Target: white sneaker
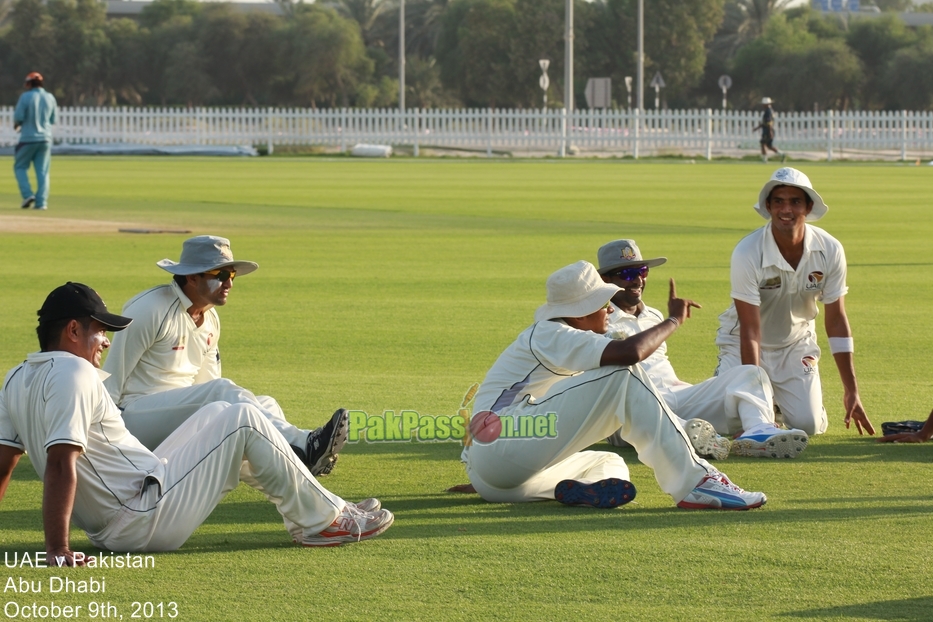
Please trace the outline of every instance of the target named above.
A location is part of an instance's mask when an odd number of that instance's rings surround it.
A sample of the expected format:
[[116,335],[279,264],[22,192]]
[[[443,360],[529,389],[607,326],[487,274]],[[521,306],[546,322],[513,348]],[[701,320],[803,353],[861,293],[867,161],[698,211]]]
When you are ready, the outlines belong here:
[[687,496],[676,505],[683,509],[709,509],[746,510],[756,508],[765,504],[767,500],[766,495],[760,492],[748,492],[735,485],[722,472],[714,471],[705,476]]
[[304,535],[299,543],[306,547],[329,546],[336,546],[346,543],[356,542],[378,536],[390,527],[394,520],[394,516],[389,510],[381,509],[373,513],[368,513],[358,510],[355,505],[348,504],[331,525],[321,532],[317,534]]
[[353,504],[359,510],[366,513],[373,513],[381,509],[381,503],[378,499],[374,498],[368,498]]
[[743,434],[732,442],[732,453],[737,456],[775,458],[794,458],[801,454],[807,447],[809,439],[808,435],[803,431],[798,429],[783,430],[773,426],[769,426]]
[[695,451],[700,457],[718,460],[723,460],[728,457],[732,442],[728,438],[718,435],[711,423],[701,419],[691,419],[686,422],[684,429]]
[[35,196],[31,196],[26,198],[25,198],[21,204],[21,208],[23,209],[27,209],[32,206],[35,201]]

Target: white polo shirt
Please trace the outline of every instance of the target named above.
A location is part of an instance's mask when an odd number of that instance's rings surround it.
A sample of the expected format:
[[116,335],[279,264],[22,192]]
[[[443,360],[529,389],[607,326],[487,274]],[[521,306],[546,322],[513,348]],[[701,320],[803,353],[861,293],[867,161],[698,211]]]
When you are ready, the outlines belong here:
[[[626,339],[655,326],[663,322],[665,318],[661,311],[646,305],[641,313],[637,316],[629,314],[613,306],[613,312],[608,315],[609,327],[606,335],[615,339]],[[667,355],[666,340],[657,350],[639,364],[658,389],[687,384],[679,380]]]
[[149,476],[162,485],[164,469],[162,462],[127,431],[120,413],[101,382],[102,372],[83,359],[66,352],[56,351],[29,354],[25,362],[8,372],[0,393],[0,444],[11,446],[27,452],[40,480],[44,479],[48,450],[52,445],[64,444],[78,446],[83,450],[76,463],[78,482],[72,518],[77,525],[91,536],[106,527],[122,506],[139,493]]
[[534,399],[543,397],[551,386],[560,380],[600,366],[601,357],[608,343],[605,335],[573,328],[560,320],[550,320],[535,323],[521,333],[517,338],[499,357],[487,374],[476,396],[473,409],[474,413],[488,410],[498,412],[530,396]]
[[[777,349],[792,345],[814,330],[814,321],[818,314],[817,300],[827,304],[834,303],[847,293],[846,278],[847,265],[842,244],[823,230],[807,224],[802,257],[795,271],[782,256],[774,239],[770,223],[742,239],[735,248],[731,261],[731,297],[759,307],[761,316],[761,348],[766,349]],[[740,338],[738,318],[734,303],[720,317],[720,327],[716,341],[717,345],[737,344]]]
[[199,328],[186,310],[193,304],[174,281],[139,293],[124,306],[122,314],[134,320],[127,329],[114,333],[112,344],[104,364],[104,370],[111,374],[104,383],[115,402],[123,407],[142,396],[201,383],[221,377],[221,366],[218,345],[220,334],[220,319],[214,307],[205,313],[203,324]]

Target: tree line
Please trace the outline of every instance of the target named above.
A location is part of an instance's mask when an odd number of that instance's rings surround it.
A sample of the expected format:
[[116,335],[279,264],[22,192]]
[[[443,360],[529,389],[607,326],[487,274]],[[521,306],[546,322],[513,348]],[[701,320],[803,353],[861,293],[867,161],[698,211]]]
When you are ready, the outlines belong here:
[[[398,105],[398,0],[340,0],[312,3],[279,0],[281,14],[237,11],[230,4],[174,0],[156,0],[144,8],[138,20],[106,18],[106,5],[98,0],[16,0],[0,11],[0,97],[7,106],[15,102],[27,71],[40,71],[62,105],[212,105],[350,107],[388,107]],[[749,108],[765,95],[775,98],[780,110],[845,109],[933,109],[933,27],[909,28],[892,13],[874,19],[825,16],[806,7],[786,8],[787,0],[651,0],[645,3],[645,81],[658,71],[664,77],[663,104],[675,108],[719,108],[722,94],[716,82],[721,74],[731,75],[730,107]],[[406,105],[410,107],[541,107],[539,59],[550,59],[549,104],[563,105],[564,0],[406,0]],[[627,106],[626,76],[636,76],[637,0],[575,0],[574,62],[576,106],[585,107],[584,89],[587,77],[611,77],[615,106]],[[905,0],[877,0],[883,5],[902,10]]]

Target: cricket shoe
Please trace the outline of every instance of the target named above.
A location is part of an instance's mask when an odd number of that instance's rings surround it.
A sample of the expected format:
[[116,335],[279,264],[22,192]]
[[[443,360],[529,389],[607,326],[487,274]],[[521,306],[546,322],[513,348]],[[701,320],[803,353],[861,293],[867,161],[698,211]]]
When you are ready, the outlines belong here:
[[556,485],[554,492],[556,500],[567,505],[585,506],[608,509],[617,507],[631,502],[636,497],[636,489],[631,482],[616,478],[609,478],[590,483],[585,483],[574,480],[563,480]]
[[394,520],[394,516],[389,510],[380,509],[372,513],[362,512],[354,505],[348,504],[332,524],[320,533],[311,535],[304,535],[299,543],[306,547],[329,546],[336,546],[346,543],[352,543],[378,536],[390,527]]
[[35,201],[35,196],[30,196],[23,200],[24,201],[20,204],[22,209],[27,209],[32,206],[32,205]]
[[728,457],[732,443],[729,439],[719,435],[710,423],[701,419],[690,419],[684,425],[684,429],[696,453],[701,457],[709,459],[723,460]]
[[735,485],[722,472],[714,471],[707,474],[687,496],[676,505],[683,509],[705,509],[746,510],[756,508],[765,504],[767,500],[766,495],[761,492],[748,492]]
[[305,450],[306,464],[312,475],[317,476],[330,473],[336,461],[338,452],[343,448],[348,438],[348,413],[346,409],[338,409],[327,424],[309,433]]
[[353,504],[360,511],[367,513],[374,513],[381,509],[381,502],[375,498],[368,498]]
[[732,453],[738,456],[772,458],[795,458],[805,450],[809,441],[809,437],[804,431],[797,429],[784,430],[773,426],[765,426],[742,434],[732,442]]
[[[346,502],[348,506],[354,506],[356,510],[366,513],[371,514],[381,509],[381,502],[375,498],[368,498],[356,503]],[[284,523],[287,530],[295,543],[300,543],[303,539],[303,528],[283,516]]]

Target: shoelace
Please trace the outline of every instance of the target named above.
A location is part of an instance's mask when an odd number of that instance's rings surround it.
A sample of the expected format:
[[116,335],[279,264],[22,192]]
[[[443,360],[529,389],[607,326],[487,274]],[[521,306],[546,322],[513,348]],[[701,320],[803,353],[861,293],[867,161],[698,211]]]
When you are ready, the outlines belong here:
[[361,539],[366,519],[372,516],[359,509],[353,504],[348,502],[341,516],[341,517],[351,521],[355,524],[356,528],[355,534],[352,530],[348,529],[351,533],[357,537],[358,543]]
[[744,492],[743,490],[733,483],[721,472],[717,471],[715,474],[711,474],[710,477],[718,481],[721,485],[738,493]]

